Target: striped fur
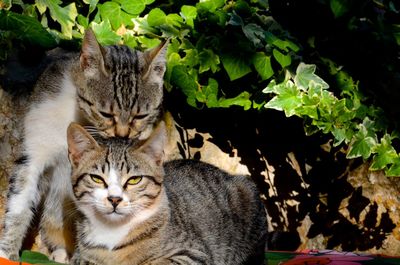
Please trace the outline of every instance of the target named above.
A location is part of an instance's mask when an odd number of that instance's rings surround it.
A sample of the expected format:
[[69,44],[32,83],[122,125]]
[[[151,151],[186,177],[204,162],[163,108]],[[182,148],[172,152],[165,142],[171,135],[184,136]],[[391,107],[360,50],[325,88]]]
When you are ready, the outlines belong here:
[[73,249],[73,236],[69,237],[74,217],[70,179],[70,167],[67,155],[66,131],[69,124],[74,121],[87,126],[91,133],[109,137],[119,136],[120,137],[146,139],[153,129],[153,125],[158,122],[161,113],[163,77],[166,65],[166,47],[165,43],[151,50],[144,52],[135,51],[125,46],[111,46],[103,47],[99,45],[92,31],[87,30],[82,45],[81,53],[65,52],[58,49],[49,53],[53,61],[39,78],[25,115],[24,121],[23,163],[16,163],[14,173],[10,181],[3,232],[0,242],[0,256],[18,260],[18,253],[33,216],[37,210],[39,203],[43,201],[43,212],[41,216],[40,231],[42,240],[49,250],[52,259],[62,262],[67,262]]
[[[73,168],[72,181],[76,204],[82,215],[78,225],[78,247],[71,264],[78,265],[94,264],[101,265],[131,265],[202,264],[217,265],[264,264],[264,254],[267,234],[265,210],[255,186],[247,177],[230,175],[209,164],[191,160],[176,160],[162,164],[163,146],[165,136],[164,125],[162,122],[150,138],[144,143],[111,139],[95,141],[82,127],[75,124],[71,125],[68,132],[70,159]],[[141,181],[134,185],[127,185],[127,180],[133,176],[142,176]],[[113,206],[110,197],[120,196],[120,203]],[[93,180],[92,176],[99,176],[104,180],[100,184]]]

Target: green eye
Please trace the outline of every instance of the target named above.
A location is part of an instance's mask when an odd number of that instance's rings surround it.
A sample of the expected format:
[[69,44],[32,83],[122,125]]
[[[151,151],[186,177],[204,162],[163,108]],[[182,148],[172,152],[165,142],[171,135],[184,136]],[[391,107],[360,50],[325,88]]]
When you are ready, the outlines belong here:
[[98,176],[99,175],[90,174],[90,176],[93,182],[97,183],[98,184],[103,184],[105,183],[102,177]]
[[135,176],[130,178],[129,178],[127,182],[125,182],[129,185],[135,185],[139,183],[142,179],[142,176]]

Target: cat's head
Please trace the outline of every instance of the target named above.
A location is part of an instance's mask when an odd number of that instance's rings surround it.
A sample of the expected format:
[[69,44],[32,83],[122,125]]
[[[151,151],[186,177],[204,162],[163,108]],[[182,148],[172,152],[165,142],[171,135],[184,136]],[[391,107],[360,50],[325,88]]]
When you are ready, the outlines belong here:
[[73,78],[78,88],[78,103],[80,108],[85,114],[86,118],[100,134],[106,137],[120,137],[146,139],[150,134],[162,111],[163,87],[163,78],[166,68],[166,56],[167,42],[163,42],[157,47],[144,52],[132,49],[124,45],[100,46],[92,30],[88,29],[84,36],[79,61],[76,65]]
[[82,127],[76,123],[72,123],[68,128],[67,134],[69,158],[72,168],[72,180],[73,192],[77,206],[89,219],[95,219],[109,224],[118,223],[125,223],[134,218],[142,218],[159,204],[163,188],[163,172],[164,144],[166,135],[164,123],[162,121],[147,141],[134,141],[124,138],[95,139]]

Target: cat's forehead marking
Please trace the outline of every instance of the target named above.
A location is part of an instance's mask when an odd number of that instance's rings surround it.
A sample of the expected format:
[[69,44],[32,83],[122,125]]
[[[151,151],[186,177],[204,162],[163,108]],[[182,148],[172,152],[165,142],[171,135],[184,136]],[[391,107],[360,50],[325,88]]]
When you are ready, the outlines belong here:
[[108,185],[109,183],[108,190],[108,195],[111,196],[122,196],[122,190],[119,183],[119,177],[116,170],[112,167],[111,167],[109,172]]
[[109,183],[111,184],[118,183],[118,179],[119,179],[117,172],[113,167],[111,167],[109,173],[108,180],[109,178]]

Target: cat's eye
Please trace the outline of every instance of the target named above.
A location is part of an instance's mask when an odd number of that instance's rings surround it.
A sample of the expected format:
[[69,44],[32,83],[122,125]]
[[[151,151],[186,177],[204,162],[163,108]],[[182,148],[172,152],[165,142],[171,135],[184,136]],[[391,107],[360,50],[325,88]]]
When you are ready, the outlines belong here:
[[146,118],[148,115],[149,114],[140,114],[142,115],[138,115],[134,116],[135,117],[133,118],[138,120]]
[[99,113],[105,118],[110,119],[114,118],[114,115],[106,112],[100,111]]
[[142,179],[142,176],[136,176],[129,178],[126,183],[128,185],[135,185],[139,183]]
[[97,175],[91,174],[90,175],[90,176],[93,182],[97,183],[98,184],[105,184],[104,179],[101,177]]

